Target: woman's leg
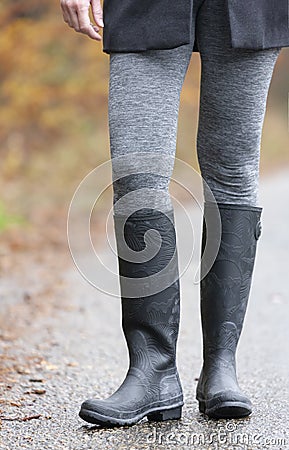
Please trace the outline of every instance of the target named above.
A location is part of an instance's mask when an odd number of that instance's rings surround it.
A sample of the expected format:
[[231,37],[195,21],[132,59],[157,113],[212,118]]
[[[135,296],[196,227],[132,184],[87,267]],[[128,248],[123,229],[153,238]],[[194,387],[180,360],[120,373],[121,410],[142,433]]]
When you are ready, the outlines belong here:
[[[180,419],[183,402],[182,390],[176,366],[176,346],[179,324],[180,300],[178,266],[173,211],[168,189],[174,161],[176,143],[179,96],[192,51],[191,46],[184,46],[177,49],[131,53],[113,53],[110,59],[109,119],[114,195],[114,222],[120,279],[122,315],[122,326],[129,352],[129,367],[126,377],[120,386],[109,398],[102,400],[90,400],[83,403],[80,415],[84,420],[94,423],[126,425],[135,423],[145,416],[150,420]],[[156,238],[150,236],[150,230],[157,230],[161,239],[156,248]],[[134,199],[124,194],[136,194]],[[132,261],[130,253],[138,259]],[[149,254],[154,250],[155,256]],[[129,173],[136,169],[137,173]]]
[[[155,50],[137,53],[115,53],[110,56],[109,118],[110,144],[114,182],[114,213],[125,214],[131,205],[129,199],[117,203],[125,194],[140,190],[137,194],[138,203],[145,201],[149,207],[153,207],[162,199],[161,206],[168,210],[172,208],[168,191],[169,183],[173,168],[176,146],[177,128],[180,94],[184,79],[190,59],[192,50],[189,44],[175,49],[159,51]],[[132,168],[139,167],[144,172],[133,175],[122,176],[123,172],[129,172]],[[149,192],[141,192],[145,187]],[[125,156],[122,164],[121,156]],[[159,190],[165,194],[160,196]]]
[[228,19],[225,8],[226,0],[205,0],[199,12],[197,23],[196,37],[199,45],[202,65],[200,108],[197,146],[199,163],[202,175],[218,202],[241,204],[256,206],[258,202],[259,159],[261,138],[269,86],[271,81],[273,71],[280,49],[273,49],[258,51],[231,48]]
[[217,208],[210,200],[204,187],[205,203],[202,246],[209,245],[216,236],[206,236],[206,221],[214,221],[218,210],[222,226],[220,247],[212,268],[208,268],[206,261],[202,261],[201,300],[201,311],[203,335],[203,366],[197,389],[197,397],[201,411],[213,417],[236,417],[245,416],[251,413],[251,402],[240,390],[236,376],[235,353],[242,328],[248,300],[255,258],[256,246],[261,231],[260,224],[261,209],[258,204],[259,151],[268,91],[275,63],[280,49],[274,49],[258,51],[230,48],[230,32],[225,0],[205,0],[197,18],[197,38],[201,56],[202,68],[200,113],[197,143],[198,157],[202,175],[217,200]]

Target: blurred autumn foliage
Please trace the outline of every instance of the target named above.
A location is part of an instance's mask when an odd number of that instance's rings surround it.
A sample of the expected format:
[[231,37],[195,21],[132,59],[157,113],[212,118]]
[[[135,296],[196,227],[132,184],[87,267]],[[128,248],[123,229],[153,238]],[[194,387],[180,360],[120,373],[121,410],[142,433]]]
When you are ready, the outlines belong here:
[[[109,73],[109,57],[102,52],[102,44],[70,30],[63,21],[59,0],[2,0],[0,6],[0,24],[1,28],[0,51],[1,62],[0,71],[0,156],[1,160],[0,173],[1,197],[7,208],[25,214],[34,206],[63,201],[68,202],[77,184],[87,172],[109,158],[109,148],[107,118],[108,79]],[[279,69],[272,95],[272,105],[268,119],[273,127],[265,126],[264,151],[268,148],[269,159],[284,162],[284,148],[288,149],[287,105],[289,60],[287,48],[281,55],[278,62]],[[197,125],[192,132],[192,124],[197,116],[199,91],[199,55],[194,55],[187,75],[182,94],[177,156],[196,166],[196,155],[193,141]]]
[[[103,115],[106,111],[107,96],[108,60],[101,51],[101,45],[71,31],[63,21],[58,0],[36,0],[16,1],[3,0],[0,7],[0,22],[1,28],[0,53],[1,57],[0,78],[1,85],[0,104],[1,176],[12,177],[30,165],[36,154],[44,153],[47,165],[52,152],[64,142],[68,149],[75,138],[88,133],[105,122]],[[75,146],[70,149],[71,154],[76,150]]]

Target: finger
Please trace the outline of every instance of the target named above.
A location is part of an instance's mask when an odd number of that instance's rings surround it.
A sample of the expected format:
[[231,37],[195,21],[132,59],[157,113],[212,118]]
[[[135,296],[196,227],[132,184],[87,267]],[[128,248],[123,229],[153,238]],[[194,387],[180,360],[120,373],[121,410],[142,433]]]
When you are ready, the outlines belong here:
[[95,21],[98,26],[103,27],[104,27],[103,16],[103,12],[100,0],[92,0],[91,2],[92,14]]
[[65,14],[65,20],[71,28],[73,28],[77,31],[79,31],[79,25],[77,13],[75,7],[73,6],[69,3],[69,5],[67,2],[63,3],[63,10]]
[[91,24],[91,25],[96,32],[98,32],[100,29],[98,26],[92,23]]
[[102,39],[100,34],[96,31],[90,21],[89,14],[89,10],[86,8],[79,8],[77,11],[79,27],[79,31],[87,35],[91,38],[96,40],[100,40]]
[[70,19],[68,11],[67,6],[64,2],[61,2],[61,6],[63,18],[65,22],[69,25],[71,25],[70,23]]
[[70,26],[76,30],[74,31],[80,31],[80,27],[78,17],[78,15],[76,11],[77,10],[69,9],[69,12]]

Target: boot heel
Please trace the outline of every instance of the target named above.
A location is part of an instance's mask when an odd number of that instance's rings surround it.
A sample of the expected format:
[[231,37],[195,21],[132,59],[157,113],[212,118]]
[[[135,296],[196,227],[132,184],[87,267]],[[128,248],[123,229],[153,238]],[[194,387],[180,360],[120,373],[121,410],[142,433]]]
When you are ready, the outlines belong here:
[[182,406],[174,408],[153,412],[154,413],[149,413],[147,416],[148,421],[159,421],[174,420],[179,419],[181,418],[182,410]]
[[205,402],[203,401],[199,401],[199,410],[201,413],[205,413],[205,408],[206,410],[205,406]]

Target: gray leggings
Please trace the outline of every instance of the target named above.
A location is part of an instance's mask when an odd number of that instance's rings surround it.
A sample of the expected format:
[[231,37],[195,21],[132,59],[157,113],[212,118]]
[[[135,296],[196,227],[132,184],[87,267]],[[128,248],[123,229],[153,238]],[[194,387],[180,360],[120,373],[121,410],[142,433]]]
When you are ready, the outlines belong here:
[[[173,159],[175,154],[180,93],[192,53],[194,38],[197,41],[201,59],[201,89],[197,144],[197,151],[201,174],[218,202],[239,204],[258,205],[258,188],[260,145],[268,92],[274,67],[281,48],[261,50],[234,49],[230,47],[230,31],[225,6],[225,0],[197,0],[193,15],[191,43],[174,49],[123,53],[111,53],[110,58],[109,113],[110,146],[114,178],[120,176],[118,164],[114,164],[114,158],[119,156],[137,152],[159,154],[164,154],[172,156],[168,161],[165,169],[161,163],[158,174],[142,173],[126,176],[114,181],[114,207],[116,213],[125,213],[126,201],[116,206],[116,201],[120,199],[123,195],[141,188],[148,188],[152,196],[158,196],[160,190],[167,194],[162,197],[163,207],[170,209],[171,203],[168,191],[169,183],[173,168]],[[207,195],[204,188],[205,200]]]

